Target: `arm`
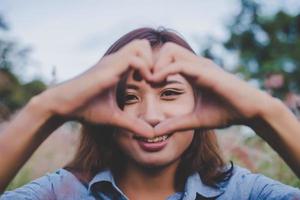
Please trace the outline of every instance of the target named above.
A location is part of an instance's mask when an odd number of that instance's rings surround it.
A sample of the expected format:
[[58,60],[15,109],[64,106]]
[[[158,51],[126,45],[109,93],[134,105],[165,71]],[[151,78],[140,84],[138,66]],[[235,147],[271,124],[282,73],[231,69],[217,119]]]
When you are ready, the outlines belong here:
[[174,44],[168,44],[162,47],[160,55],[161,57],[155,65],[154,71],[155,75],[154,80],[159,81],[164,80],[168,75],[180,73],[190,80],[201,94],[197,99],[197,104],[193,112],[187,115],[168,119],[156,126],[155,129],[158,135],[179,130],[185,130],[197,128],[209,129],[222,128],[237,124],[240,125],[248,125],[270,145],[286,162],[295,173],[300,177],[300,124],[296,118],[282,102],[272,97],[267,93],[253,87],[244,81],[229,73],[223,70],[210,60],[202,57],[198,57],[185,49]]
[[150,76],[151,72],[150,68],[153,64],[151,47],[148,41],[144,40],[136,40],[126,45],[117,52],[104,57],[94,66],[79,76],[53,88],[49,89],[41,94],[31,99],[29,103],[20,111],[16,117],[0,134],[0,193],[5,189],[7,185],[42,142],[56,129],[66,121],[70,119],[79,119],[89,123],[102,124],[110,125],[123,128],[144,136],[150,136],[154,135],[152,127],[143,120],[129,116],[119,108],[115,101],[115,86],[126,71],[130,70],[130,68],[137,70],[146,78]]
[[266,107],[261,109],[262,111],[256,119],[248,125],[269,144],[285,161],[300,179],[300,124],[296,117],[291,112],[281,101],[271,97],[269,97],[268,104]]
[[5,128],[0,135],[0,181],[0,193],[2,193],[10,181],[38,147],[50,134],[52,132],[60,126],[63,122],[62,118],[55,116],[47,105],[47,100],[43,98],[42,94],[31,99],[29,103],[21,110],[13,121]]

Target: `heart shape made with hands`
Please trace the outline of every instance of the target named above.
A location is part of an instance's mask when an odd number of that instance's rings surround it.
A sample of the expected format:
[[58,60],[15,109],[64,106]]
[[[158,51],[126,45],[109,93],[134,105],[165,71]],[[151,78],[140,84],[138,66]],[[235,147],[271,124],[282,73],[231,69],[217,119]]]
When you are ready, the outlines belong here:
[[[128,70],[137,70],[143,79],[150,82],[159,83],[163,81],[170,75],[179,74],[183,76],[195,87],[201,89],[201,95],[197,100],[195,108],[193,112],[188,114],[167,119],[161,122],[154,127],[142,120],[128,115],[119,108],[116,101],[116,86],[112,87],[100,96],[96,97],[89,103],[92,109],[87,109],[92,122],[99,122],[123,128],[142,136],[146,137],[150,137],[167,134],[167,133],[198,128],[207,129],[226,127],[233,124],[243,124],[245,119],[255,116],[256,110],[250,107],[239,99],[247,99],[251,105],[258,105],[257,94],[257,90],[251,87],[233,75],[226,72],[210,60],[202,57],[199,57],[188,50],[174,43],[167,43],[158,50],[151,66],[142,68],[136,67],[143,63],[136,60],[135,67]],[[102,113],[100,117],[96,113]]]

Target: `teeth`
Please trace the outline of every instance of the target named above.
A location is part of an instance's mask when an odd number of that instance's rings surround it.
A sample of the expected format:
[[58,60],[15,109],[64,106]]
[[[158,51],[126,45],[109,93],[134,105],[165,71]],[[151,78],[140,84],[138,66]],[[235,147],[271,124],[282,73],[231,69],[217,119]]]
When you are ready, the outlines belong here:
[[153,143],[165,141],[168,137],[168,135],[162,135],[164,136],[159,136],[152,138],[141,138],[141,140],[142,140],[149,143]]

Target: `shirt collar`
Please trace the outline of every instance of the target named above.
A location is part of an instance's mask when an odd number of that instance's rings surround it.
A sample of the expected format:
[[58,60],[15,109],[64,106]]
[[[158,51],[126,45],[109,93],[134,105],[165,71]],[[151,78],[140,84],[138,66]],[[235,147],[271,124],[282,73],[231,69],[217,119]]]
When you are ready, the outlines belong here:
[[125,194],[120,190],[116,184],[113,176],[110,170],[104,170],[95,175],[93,179],[89,182],[88,188],[88,192],[92,192],[94,190],[92,190],[95,185],[97,185],[97,183],[110,183],[116,191],[117,190],[121,195],[125,196]]
[[[196,199],[197,193],[207,198],[212,198],[217,197],[224,193],[224,190],[206,185],[203,183],[198,173],[194,173],[193,175],[189,176],[185,185],[185,193],[184,191],[185,198],[183,199],[192,199],[192,200]],[[88,186],[88,191],[91,192],[94,185],[105,182],[109,183],[121,194],[125,196],[122,191],[118,188],[116,184],[112,174],[110,170],[105,170],[100,172],[96,175],[94,177],[90,182]]]
[[185,185],[185,194],[187,198],[185,199],[196,199],[197,193],[202,196],[208,198],[212,198],[217,197],[224,193],[224,191],[222,188],[214,187],[209,186],[204,184],[201,179],[199,173],[194,173],[193,175],[189,176]]

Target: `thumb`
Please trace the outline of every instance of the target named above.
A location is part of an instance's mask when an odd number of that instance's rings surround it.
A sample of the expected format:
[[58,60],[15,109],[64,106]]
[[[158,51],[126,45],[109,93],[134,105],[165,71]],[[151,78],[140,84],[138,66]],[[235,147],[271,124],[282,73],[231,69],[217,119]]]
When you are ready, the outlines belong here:
[[165,120],[162,122],[155,126],[154,130],[156,135],[163,135],[167,133],[172,133],[177,131],[181,131],[194,129],[199,127],[200,126],[198,118],[194,113],[193,113],[185,115],[176,117],[175,117]]
[[126,130],[134,133],[144,137],[148,137],[150,138],[154,136],[154,131],[153,127],[149,125],[149,124],[142,120],[128,115],[127,114],[120,111],[114,120],[114,125],[118,126],[118,127],[126,129]]

